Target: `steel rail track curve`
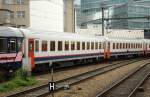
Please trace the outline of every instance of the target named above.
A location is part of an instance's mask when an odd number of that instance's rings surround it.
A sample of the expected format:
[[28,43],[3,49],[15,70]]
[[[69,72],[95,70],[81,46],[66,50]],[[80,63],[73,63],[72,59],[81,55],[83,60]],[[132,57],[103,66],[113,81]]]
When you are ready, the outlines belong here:
[[134,97],[135,95],[138,91],[137,91],[139,87],[143,85],[150,76],[150,71],[148,74],[144,76],[144,77],[141,81],[130,94],[128,97]]
[[143,80],[142,82],[140,81],[144,79],[146,78],[145,75],[148,76],[150,71],[150,62],[145,64],[137,68],[132,72],[115,83],[111,85],[111,86],[107,88],[103,91],[97,94],[95,97],[131,97],[129,96],[133,95],[134,91],[138,88],[136,87],[140,85],[138,84],[143,82]]
[[[65,85],[69,85],[70,86],[74,84],[78,83],[84,80],[88,79],[97,75],[103,74],[105,73],[113,70],[124,66],[127,65],[140,61],[148,59],[147,58],[145,59],[129,60],[126,61],[128,62],[121,62],[113,64],[106,66],[90,71],[74,76],[72,76],[72,77],[61,80],[55,82],[56,84],[56,88],[55,92],[56,91],[63,89]],[[30,96],[35,97],[43,97],[49,95],[50,93],[48,88],[49,84],[46,84],[36,87],[33,88],[28,90],[23,91],[13,94],[11,94],[5,97],[32,97]]]

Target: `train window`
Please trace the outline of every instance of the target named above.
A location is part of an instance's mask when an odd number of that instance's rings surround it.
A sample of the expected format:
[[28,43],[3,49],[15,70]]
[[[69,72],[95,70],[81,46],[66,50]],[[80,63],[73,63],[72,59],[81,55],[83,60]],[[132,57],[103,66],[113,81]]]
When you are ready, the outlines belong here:
[[116,48],[117,50],[119,47],[119,43],[117,43]]
[[94,50],[94,42],[91,42],[91,49]]
[[115,49],[115,43],[113,43],[113,49]]
[[141,48],[141,44],[139,44],[139,48]]
[[130,43],[129,42],[128,44],[129,50],[131,47]]
[[69,41],[65,41],[65,51],[68,51],[69,49]]
[[87,50],[90,50],[90,42],[87,42]]
[[77,50],[80,50],[80,42],[77,42]]
[[72,41],[71,44],[71,50],[75,50],[75,42]]
[[91,49],[90,48],[90,42],[87,42],[87,50]]
[[22,38],[18,38],[17,40],[18,44],[18,51],[21,51],[22,49],[22,40],[23,42]]
[[50,51],[55,51],[55,41],[50,41]]
[[97,51],[98,47],[98,42],[96,42],[95,44],[95,48]]
[[62,41],[58,41],[58,51],[62,51],[63,43]]
[[137,44],[135,42],[135,48],[137,48]]
[[99,49],[102,49],[102,44],[103,43],[99,42]]
[[16,39],[10,39],[9,44],[9,48],[10,52],[16,52]]
[[85,50],[85,42],[82,42],[82,50]]
[[42,41],[42,51],[47,51],[47,41]]
[[122,49],[122,43],[120,43],[120,49]]
[[0,38],[0,53],[7,52],[7,39],[3,38]]
[[39,50],[39,41],[37,40],[35,40],[35,51],[38,52]]

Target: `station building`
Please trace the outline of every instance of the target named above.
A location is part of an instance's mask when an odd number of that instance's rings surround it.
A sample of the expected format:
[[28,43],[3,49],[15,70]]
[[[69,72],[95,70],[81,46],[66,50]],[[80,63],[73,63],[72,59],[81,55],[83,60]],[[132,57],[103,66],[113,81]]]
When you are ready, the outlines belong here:
[[0,26],[5,26],[22,27],[32,29],[38,29],[42,30],[51,31],[64,32],[62,31],[69,32],[74,32],[74,15],[73,4],[74,0],[0,0]]
[[28,27],[30,26],[30,22],[29,18],[30,20],[29,9],[29,0],[0,0],[0,26],[6,26],[21,27]]

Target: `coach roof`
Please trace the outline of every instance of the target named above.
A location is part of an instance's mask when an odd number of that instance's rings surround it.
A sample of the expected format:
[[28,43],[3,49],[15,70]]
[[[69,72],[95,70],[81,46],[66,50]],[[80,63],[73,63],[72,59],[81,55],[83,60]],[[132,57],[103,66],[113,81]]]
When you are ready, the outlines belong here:
[[17,28],[7,27],[0,27],[0,37],[23,37],[23,35],[21,31]]

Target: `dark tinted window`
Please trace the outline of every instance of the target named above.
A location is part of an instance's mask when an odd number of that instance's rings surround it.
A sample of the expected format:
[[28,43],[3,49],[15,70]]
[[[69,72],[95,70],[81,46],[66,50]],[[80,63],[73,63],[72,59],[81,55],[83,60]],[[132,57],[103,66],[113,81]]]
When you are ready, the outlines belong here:
[[39,41],[37,39],[35,42],[35,51],[38,52],[39,50]]
[[65,50],[68,51],[69,49],[69,42],[67,40],[65,43]]
[[50,51],[55,51],[55,41],[50,41]]
[[80,50],[80,42],[77,42],[77,50]]
[[82,50],[85,50],[85,42],[82,42]]
[[62,41],[58,41],[58,51],[62,51],[63,43]]
[[0,53],[7,52],[7,39],[0,38]]
[[10,52],[16,52],[16,39],[10,39],[9,44],[9,48]]
[[94,50],[94,42],[91,42],[91,49]]
[[75,42],[72,41],[71,44],[71,50],[75,50]]
[[90,42],[87,42],[87,50],[91,49],[90,48]]
[[42,41],[42,51],[47,51],[47,41]]

